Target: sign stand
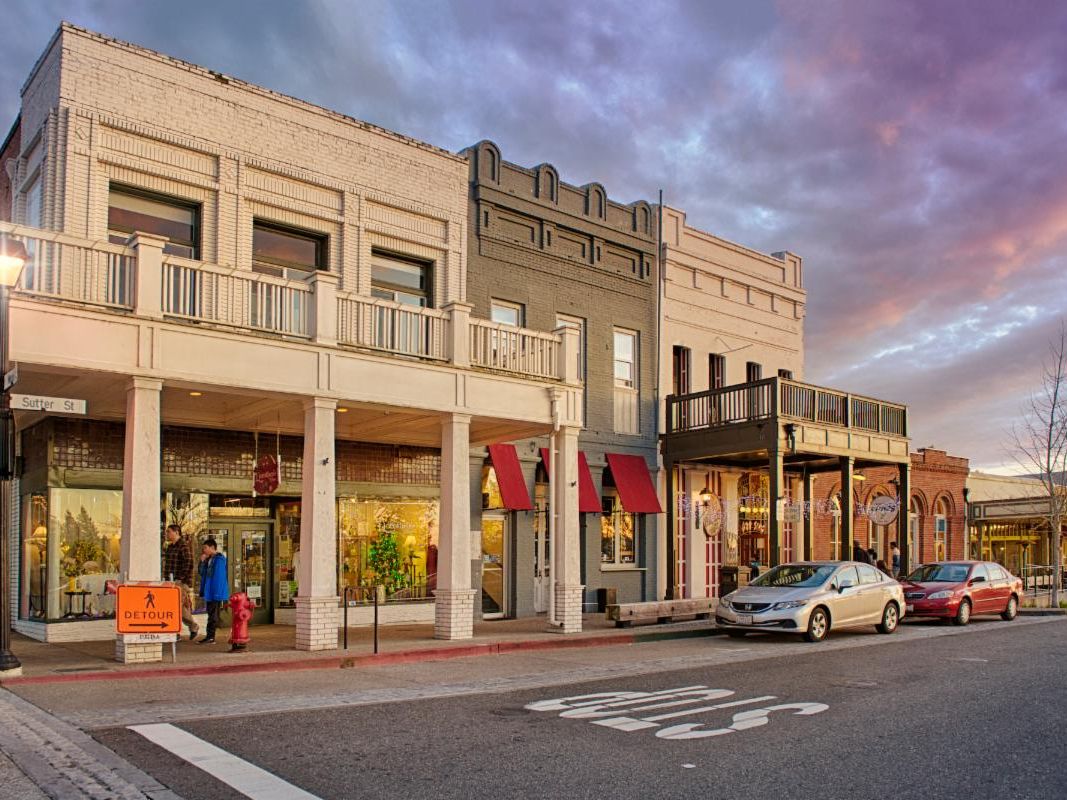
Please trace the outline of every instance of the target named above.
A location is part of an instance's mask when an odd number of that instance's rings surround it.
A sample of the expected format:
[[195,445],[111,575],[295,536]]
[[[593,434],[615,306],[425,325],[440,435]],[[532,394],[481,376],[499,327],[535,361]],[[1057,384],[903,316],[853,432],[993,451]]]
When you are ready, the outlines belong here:
[[177,640],[181,632],[182,589],[174,583],[152,582],[121,583],[116,590],[116,632],[122,635],[126,643],[159,643],[170,642],[172,649],[172,663],[176,663]]

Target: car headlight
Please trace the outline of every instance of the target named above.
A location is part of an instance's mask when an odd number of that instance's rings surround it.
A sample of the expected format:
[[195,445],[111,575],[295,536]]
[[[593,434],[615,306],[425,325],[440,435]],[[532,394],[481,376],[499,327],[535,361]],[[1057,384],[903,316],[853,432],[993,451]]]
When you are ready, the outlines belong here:
[[946,590],[937,592],[928,595],[928,599],[946,599],[950,598],[954,595],[954,591],[950,590]]
[[801,600],[796,600],[794,601],[786,601],[775,603],[771,610],[782,610],[800,608],[806,605],[807,601]]
[[725,609],[731,608],[732,604],[731,599],[734,593],[731,593],[719,599],[719,606]]

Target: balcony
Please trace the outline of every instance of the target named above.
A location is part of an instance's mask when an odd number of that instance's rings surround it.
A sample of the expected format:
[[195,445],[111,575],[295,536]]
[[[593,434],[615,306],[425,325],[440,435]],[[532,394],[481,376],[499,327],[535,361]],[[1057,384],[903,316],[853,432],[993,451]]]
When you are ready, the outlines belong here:
[[314,272],[307,281],[284,279],[164,254],[160,238],[137,234],[129,247],[0,222],[0,229],[23,239],[30,256],[17,290],[23,297],[51,299],[110,311],[217,329],[418,360],[539,381],[577,383],[577,375],[568,375],[565,368],[573,360],[561,357],[567,332],[551,333],[507,326],[470,317],[470,306],[457,302],[440,309],[419,308],[338,290],[336,275]]
[[723,458],[740,466],[766,464],[766,453],[782,452],[786,465],[824,466],[836,469],[838,457],[857,458],[857,465],[881,463],[908,463],[907,406],[776,377],[768,379],[666,398],[665,452],[671,461]]

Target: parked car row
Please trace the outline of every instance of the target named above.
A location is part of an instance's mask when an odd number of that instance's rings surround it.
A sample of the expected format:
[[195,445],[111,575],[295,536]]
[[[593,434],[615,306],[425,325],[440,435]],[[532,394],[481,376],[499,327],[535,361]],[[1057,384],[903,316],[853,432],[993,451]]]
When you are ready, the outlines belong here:
[[853,561],[791,562],[771,569],[745,586],[720,598],[715,621],[733,638],[754,631],[796,633],[811,642],[822,641],[831,630],[874,625],[880,633],[893,634],[903,616],[944,618],[965,626],[974,614],[998,614],[1005,620],[1015,619],[1023,592],[1022,581],[994,562],[954,561],[923,565],[900,581],[868,564]]

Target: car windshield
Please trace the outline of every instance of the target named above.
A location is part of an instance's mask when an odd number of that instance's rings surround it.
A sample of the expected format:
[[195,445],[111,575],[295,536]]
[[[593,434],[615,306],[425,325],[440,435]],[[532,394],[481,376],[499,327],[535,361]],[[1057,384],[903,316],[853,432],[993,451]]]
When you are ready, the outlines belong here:
[[769,587],[810,587],[819,586],[826,582],[834,571],[834,567],[829,565],[794,564],[796,565],[782,565],[774,568],[753,580],[750,585]]
[[919,583],[926,582],[937,582],[960,583],[966,580],[970,567],[964,564],[932,564],[921,566],[908,576],[908,580]]

